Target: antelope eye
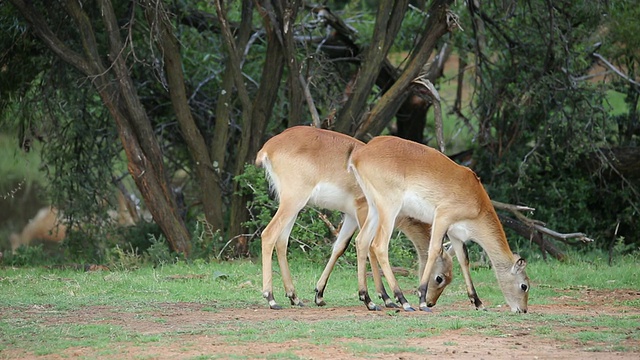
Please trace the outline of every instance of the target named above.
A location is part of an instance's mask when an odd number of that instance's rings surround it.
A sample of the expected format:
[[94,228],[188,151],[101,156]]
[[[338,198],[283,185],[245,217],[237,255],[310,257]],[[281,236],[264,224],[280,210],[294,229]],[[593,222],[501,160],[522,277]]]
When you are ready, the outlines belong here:
[[528,286],[525,284],[521,284],[520,286],[523,292],[524,290],[525,292],[528,290]]
[[438,284],[441,284],[443,282],[443,278],[442,277],[438,275],[437,277],[436,275],[436,279],[435,279]]

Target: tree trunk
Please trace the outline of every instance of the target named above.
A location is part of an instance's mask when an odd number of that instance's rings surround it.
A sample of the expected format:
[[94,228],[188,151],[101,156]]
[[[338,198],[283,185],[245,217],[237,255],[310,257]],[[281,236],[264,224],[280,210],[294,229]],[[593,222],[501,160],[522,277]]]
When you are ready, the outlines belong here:
[[[218,183],[214,191],[214,199],[226,213],[228,205],[222,201],[226,197],[225,192],[229,192],[228,185],[230,176],[234,174],[235,167],[231,161],[229,165],[227,159],[230,155],[230,142],[232,135],[230,130],[231,116],[230,110],[233,109],[234,95],[234,74],[235,68],[231,66],[227,66],[223,73],[222,86],[217,102],[215,117],[216,121],[211,148],[211,156]],[[242,2],[242,19],[240,26],[236,32],[237,36],[236,58],[240,59],[242,52],[248,41],[252,31],[253,1],[247,0]]]
[[[243,174],[245,163],[254,163],[256,155],[264,141],[263,136],[277,96],[278,90],[284,67],[284,56],[281,38],[277,37],[283,33],[279,27],[283,24],[282,14],[275,11],[267,1],[264,7],[259,7],[265,26],[267,37],[267,50],[260,84],[253,103],[249,126],[244,125],[237,157],[236,175]],[[237,195],[238,183],[234,181],[234,193],[231,204],[229,234],[231,238],[243,233],[243,224],[249,219],[246,205],[251,197],[247,195]],[[245,255],[248,249],[245,237],[238,237],[239,241],[236,247],[237,254]]]
[[223,216],[221,203],[217,202],[214,197],[216,188],[215,174],[205,141],[200,131],[197,127],[193,119],[187,98],[182,64],[178,42],[173,33],[172,27],[169,22],[169,15],[165,10],[162,3],[157,0],[146,1],[145,15],[152,31],[157,34],[156,38],[163,55],[167,78],[169,93],[183,137],[188,146],[195,170],[196,180],[201,191],[200,195],[202,200],[205,217],[208,223],[212,226],[214,231],[223,229]]
[[300,0],[292,0],[289,8],[285,10],[281,9],[279,11],[283,19],[283,25],[282,44],[285,54],[286,62],[289,73],[287,81],[289,92],[288,94],[289,104],[287,127],[291,127],[299,124],[303,116],[304,108],[304,90],[300,80],[301,76],[300,69],[300,65],[296,57],[296,48],[294,38],[294,32],[293,25],[295,21],[300,4]]
[[[425,143],[424,134],[428,112],[432,104],[429,96],[426,97],[419,95],[420,91],[412,91],[396,113],[397,136],[420,143]],[[437,54],[427,72],[426,79],[435,84],[437,79],[443,76],[444,66],[452,52],[452,47],[444,44],[439,53]]]

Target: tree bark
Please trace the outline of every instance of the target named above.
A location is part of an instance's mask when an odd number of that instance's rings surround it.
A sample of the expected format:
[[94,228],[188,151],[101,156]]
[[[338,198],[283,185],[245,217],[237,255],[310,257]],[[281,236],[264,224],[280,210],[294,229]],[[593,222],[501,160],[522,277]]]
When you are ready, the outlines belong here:
[[[217,102],[215,117],[216,121],[211,148],[211,157],[213,161],[213,166],[217,177],[218,185],[214,191],[214,200],[226,208],[228,204],[223,202],[226,193],[231,193],[230,189],[224,188],[229,182],[228,177],[233,176],[235,168],[232,164],[228,164],[227,157],[229,156],[230,142],[232,137],[231,126],[231,112],[233,108],[234,98],[234,77],[237,70],[234,66],[226,66],[223,74],[222,87]],[[252,29],[253,1],[249,0],[242,1],[241,25],[236,32],[237,36],[236,44],[236,58],[240,59],[242,55],[241,49],[244,49],[252,33]]]
[[[229,56],[226,66],[232,70],[233,78],[241,103],[243,111],[240,138],[235,155],[235,165],[234,176],[243,173],[245,164],[254,162],[256,154],[262,144],[266,126],[274,105],[283,71],[284,61],[282,43],[282,37],[278,39],[278,35],[283,33],[282,29],[283,19],[282,13],[275,10],[286,8],[278,1],[271,2],[267,1],[260,2],[258,9],[265,25],[267,40],[266,60],[263,66],[261,82],[252,103],[249,98],[240,67],[240,53],[237,49],[237,44],[234,40],[220,0],[214,0],[223,35],[223,39]],[[228,237],[234,237],[242,233],[243,224],[248,218],[246,207],[248,196],[238,194],[238,183],[234,181],[230,210],[230,217]],[[237,245],[237,253],[244,254],[246,249],[246,242]],[[274,29],[279,29],[277,33]],[[245,238],[238,236],[239,239]]]
[[186,92],[182,61],[178,42],[173,33],[173,29],[169,21],[169,15],[165,10],[161,1],[157,0],[145,1],[145,14],[150,27],[157,36],[155,38],[163,55],[167,78],[169,93],[181,131],[189,150],[195,170],[196,180],[201,190],[200,195],[202,200],[205,218],[214,231],[224,229],[222,203],[215,198],[216,188],[215,173],[204,138],[194,122],[188,102]]
[[[283,14],[277,12],[269,1],[264,1],[258,8],[263,20],[267,37],[267,47],[260,85],[254,99],[250,120],[242,130],[241,139],[237,157],[236,175],[243,173],[245,164],[254,162],[257,153],[264,141],[263,136],[277,96],[278,90],[284,67],[284,52],[278,34],[282,34]],[[250,195],[238,195],[238,183],[234,181],[234,194],[231,202],[229,232],[229,237],[234,237],[243,233],[243,224],[249,219],[246,204],[250,199]],[[246,237],[238,237],[239,241],[236,247],[236,253],[244,255],[248,252]]]
[[287,82],[289,91],[288,95],[289,103],[287,127],[291,127],[299,124],[303,116],[304,108],[304,97],[305,91],[301,82],[301,78],[300,65],[296,57],[296,48],[294,38],[294,26],[301,0],[293,0],[288,8],[282,10],[282,4],[278,0],[279,6],[278,11],[283,20],[282,31],[282,45],[288,71],[288,75]]
[[380,1],[373,35],[371,43],[365,52],[362,61],[351,95],[344,106],[340,109],[335,126],[335,131],[346,133],[353,133],[359,126],[359,122],[366,110],[367,100],[378,76],[388,53],[399,30],[408,5],[408,0],[399,0],[395,1]]

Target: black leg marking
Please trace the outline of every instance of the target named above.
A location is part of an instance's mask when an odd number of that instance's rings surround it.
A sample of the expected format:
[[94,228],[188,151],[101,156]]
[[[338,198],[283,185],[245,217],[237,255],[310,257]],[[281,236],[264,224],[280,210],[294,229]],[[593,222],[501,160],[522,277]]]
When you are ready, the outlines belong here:
[[368,310],[373,311],[379,311],[382,309],[381,308],[372,302],[370,297],[367,291],[365,291],[361,290],[360,292],[359,290],[359,299],[364,302]]
[[285,295],[289,298],[290,302],[291,305],[294,306],[304,307],[304,303],[298,298],[295,292],[292,292],[292,293]]
[[383,288],[381,293],[380,296],[380,297],[383,301],[385,305],[385,307],[390,308],[399,308],[399,306],[395,303],[393,301],[387,293],[385,289]]
[[280,310],[283,308],[277,304],[275,300],[272,292],[268,292],[265,297],[268,302],[270,309],[276,310]]
[[323,296],[324,288],[323,290],[315,289],[315,298],[314,300],[317,306],[325,306],[326,304],[326,303],[323,298]]
[[428,287],[428,284],[423,284],[425,285],[421,285],[418,287],[419,299],[419,309],[422,311],[428,312],[432,312],[430,308],[432,306],[436,304],[427,304],[426,300],[426,296]]
[[481,301],[477,295],[475,291],[475,289],[474,288],[472,294],[469,294],[469,298],[472,304],[475,306],[476,310],[486,310],[483,305]]
[[406,299],[401,291],[398,291],[394,293],[394,294],[396,298],[400,303],[405,311],[415,311],[415,310],[409,303]]

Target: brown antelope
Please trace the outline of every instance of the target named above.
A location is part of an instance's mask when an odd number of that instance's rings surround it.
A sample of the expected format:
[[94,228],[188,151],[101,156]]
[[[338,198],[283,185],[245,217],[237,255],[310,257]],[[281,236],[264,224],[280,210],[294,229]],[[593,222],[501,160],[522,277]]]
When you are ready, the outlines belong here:
[[468,293],[473,302],[475,295],[469,272],[467,255],[462,245],[467,241],[472,240],[480,245],[489,256],[504,297],[513,312],[527,312],[529,281],[525,271],[526,261],[511,252],[507,239],[489,197],[475,173],[468,168],[457,164],[435,149],[410,141],[390,136],[382,136],[373,139],[367,144],[354,150],[349,158],[349,168],[354,174],[367,200],[369,207],[368,215],[356,240],[357,247],[359,296],[369,309],[376,309],[369,296],[366,283],[366,256],[369,251],[374,253],[391,289],[397,298],[402,299],[402,293],[395,279],[388,261],[388,246],[395,219],[399,217],[410,217],[432,225],[428,258],[418,289],[421,310],[434,304],[428,302],[425,295],[431,282],[430,277],[437,260],[437,254],[441,253],[443,238],[448,235],[462,268]]
[[23,245],[28,246],[34,239],[38,239],[53,242],[60,242],[66,237],[67,226],[61,222],[61,218],[57,209],[51,206],[46,206],[48,207],[41,208],[33,219],[25,226],[20,234],[14,233],[10,235],[10,240],[12,251],[16,250]]
[[[315,205],[327,209],[340,211],[344,213],[343,225],[333,246],[331,256],[316,286],[315,303],[319,306],[325,305],[323,295],[330,274],[337,260],[345,251],[355,230],[363,223],[368,211],[366,201],[354,177],[347,170],[347,160],[351,151],[364,145],[362,142],[341,133],[304,126],[290,128],[268,140],[257,154],[256,165],[264,167],[272,189],[279,200],[279,206],[277,212],[262,233],[262,253],[263,295],[268,302],[271,309],[280,309],[273,296],[272,281],[272,255],[275,247],[286,294],[292,305],[304,305],[296,295],[286,256],[289,236],[299,211],[308,205]],[[424,272],[429,244],[430,226],[410,217],[399,217],[394,225],[406,234],[415,246],[420,261],[420,275]],[[448,253],[440,252],[434,256],[435,265],[433,286],[426,295],[434,304],[452,277],[452,260]],[[376,289],[387,307],[397,307],[389,297],[384,289],[378,268],[375,254],[371,254],[371,263]]]
[[[30,219],[28,223],[20,233],[12,233],[9,238],[12,249],[15,252],[21,245],[28,246],[36,239],[51,242],[61,242],[65,239],[68,228],[67,224],[61,211],[55,207],[51,206],[47,206],[40,209],[34,218]],[[133,212],[137,211],[134,207],[129,207],[123,194],[119,191],[117,192],[118,206],[118,210],[108,210],[107,214],[109,221],[122,227],[132,226],[136,224],[134,217]]]

